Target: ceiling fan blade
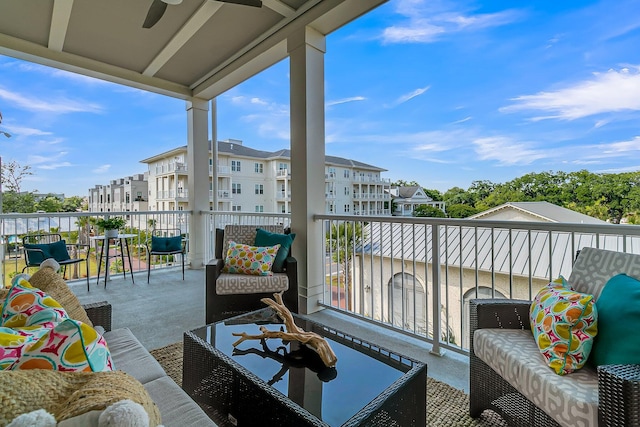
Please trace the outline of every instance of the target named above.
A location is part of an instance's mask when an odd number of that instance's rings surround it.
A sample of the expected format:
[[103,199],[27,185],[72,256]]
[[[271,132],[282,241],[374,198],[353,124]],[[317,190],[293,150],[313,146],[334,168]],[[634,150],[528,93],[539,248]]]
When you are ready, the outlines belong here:
[[218,1],[243,5],[250,6],[258,7],[262,7],[262,1],[260,0],[218,0]]
[[150,28],[154,26],[161,18],[164,14],[167,8],[167,4],[161,0],[154,0],[150,7],[145,20],[143,24],[143,28]]

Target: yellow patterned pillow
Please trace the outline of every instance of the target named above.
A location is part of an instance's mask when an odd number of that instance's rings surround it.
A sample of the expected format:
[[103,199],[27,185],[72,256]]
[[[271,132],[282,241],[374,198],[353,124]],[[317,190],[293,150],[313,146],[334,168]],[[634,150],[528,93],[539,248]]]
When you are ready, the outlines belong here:
[[570,373],[582,367],[587,360],[597,333],[597,312],[593,295],[585,294],[574,291],[562,276],[550,283],[538,292],[530,308],[530,316],[532,332],[541,353],[555,373],[562,375]]
[[229,241],[223,272],[227,273],[268,276],[272,275],[271,269],[281,244],[272,246],[262,247],[247,245]]

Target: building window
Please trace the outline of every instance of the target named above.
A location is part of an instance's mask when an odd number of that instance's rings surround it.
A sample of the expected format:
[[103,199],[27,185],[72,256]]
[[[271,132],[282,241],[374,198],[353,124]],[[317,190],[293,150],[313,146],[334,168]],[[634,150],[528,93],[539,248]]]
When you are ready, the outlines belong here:
[[232,183],[232,194],[241,194],[241,184],[239,183]]
[[232,160],[231,163],[231,170],[234,172],[241,172],[241,162],[239,161]]
[[288,169],[288,165],[285,163],[279,163],[278,169],[281,170],[286,170]]
[[285,207],[286,208],[284,204],[282,204],[281,207],[281,213],[285,213],[286,211]]
[[350,206],[349,204],[345,204],[344,206],[344,210],[346,213],[350,212]]
[[344,171],[344,178],[350,178],[350,171],[346,169]]
[[264,167],[262,163],[255,163],[255,173],[258,173],[262,174],[263,172],[263,167]]
[[329,206],[329,212],[332,213],[334,212],[334,205],[332,202]]
[[264,206],[262,205],[256,205],[255,208],[255,212],[259,212],[260,213],[264,212]]
[[255,187],[255,193],[256,195],[260,195],[264,194],[263,184],[256,184]]
[[126,193],[125,194],[125,201],[126,203],[130,203],[130,193],[128,192]]
[[241,210],[241,206],[239,205],[236,205],[232,206],[232,211],[236,212],[240,212]]
[[408,273],[397,273],[388,281],[388,292],[389,302],[386,308],[386,313],[387,321],[391,320],[394,326],[425,336],[427,335],[426,307],[425,289],[421,281],[413,275]]
[[349,195],[349,187],[344,187],[344,195],[347,196]]

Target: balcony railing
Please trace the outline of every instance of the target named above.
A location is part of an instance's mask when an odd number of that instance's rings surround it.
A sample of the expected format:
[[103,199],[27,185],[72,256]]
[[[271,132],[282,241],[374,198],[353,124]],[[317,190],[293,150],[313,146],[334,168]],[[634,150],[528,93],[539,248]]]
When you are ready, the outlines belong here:
[[[418,338],[431,343],[434,353],[446,348],[463,353],[468,352],[468,300],[477,297],[531,299],[543,285],[560,275],[569,276],[577,251],[586,246],[640,254],[640,226],[606,224],[598,225],[503,221],[339,215],[317,215],[313,218],[322,223],[322,240],[324,259],[307,261],[321,263],[325,279],[320,305]],[[193,236],[189,234],[191,211],[147,212],[111,212],[107,214],[127,217],[126,231],[137,235],[130,243],[140,251],[152,228],[179,227],[188,240],[204,239],[204,259],[212,259],[215,253],[215,230],[229,224],[274,225],[290,226],[290,214],[276,214],[203,211],[206,216],[206,231]],[[44,231],[60,231],[69,242],[92,243],[89,219],[106,215],[94,213],[59,214],[0,214],[3,267],[2,271],[5,283],[22,268],[23,258],[20,248],[21,237],[27,232]],[[143,269],[141,252],[134,264],[134,270]]]
[[[126,233],[136,235],[129,242],[132,258],[132,267],[134,271],[147,271],[146,244],[150,239],[152,229],[178,228],[189,246],[190,211],[162,211],[128,212],[45,213],[29,214],[17,213],[0,215],[0,254],[2,283],[7,285],[15,275],[21,272],[25,264],[22,246],[22,237],[27,234],[46,233],[60,233],[67,243],[84,245],[79,249],[83,258],[89,249],[90,276],[95,277],[97,270],[96,254],[99,250],[98,243],[92,237],[103,233],[94,225],[96,219],[108,216],[120,216],[125,218],[127,222],[123,229]],[[175,258],[154,260],[153,269],[172,266],[180,260]],[[82,269],[67,268],[68,279],[79,279],[84,277]],[[122,264],[111,263],[112,274],[122,272]]]
[[326,261],[322,263],[325,273],[325,289],[322,306],[345,312],[433,343],[433,351],[439,352],[442,347],[461,352],[468,351],[469,299],[477,297],[531,299],[541,287],[560,275],[569,276],[577,251],[586,246],[625,252],[640,253],[640,227],[624,225],[597,225],[448,219],[359,217],[316,214],[315,219],[323,223],[323,235],[330,236],[325,242]]

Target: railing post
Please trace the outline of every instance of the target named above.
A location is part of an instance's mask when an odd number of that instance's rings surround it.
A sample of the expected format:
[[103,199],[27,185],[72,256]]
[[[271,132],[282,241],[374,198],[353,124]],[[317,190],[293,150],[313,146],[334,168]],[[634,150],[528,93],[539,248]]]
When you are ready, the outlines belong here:
[[432,231],[432,295],[433,337],[433,344],[430,353],[439,356],[444,355],[443,351],[440,347],[441,325],[441,312],[440,271],[440,257],[439,250],[440,244],[439,225],[434,223],[431,227]]

